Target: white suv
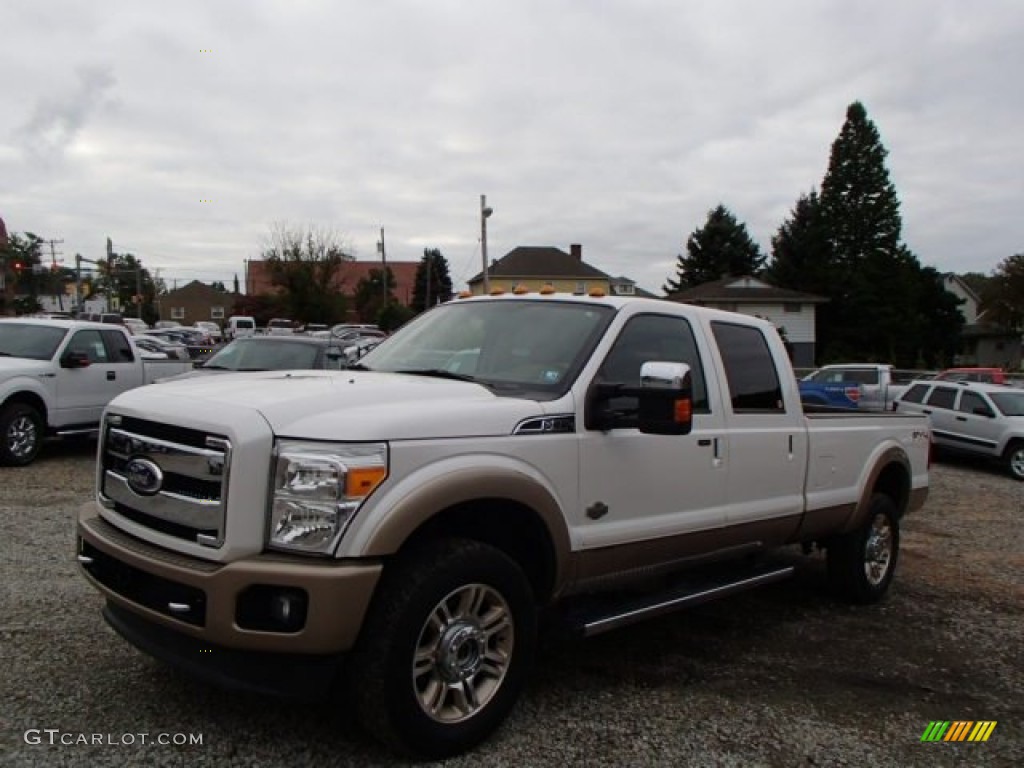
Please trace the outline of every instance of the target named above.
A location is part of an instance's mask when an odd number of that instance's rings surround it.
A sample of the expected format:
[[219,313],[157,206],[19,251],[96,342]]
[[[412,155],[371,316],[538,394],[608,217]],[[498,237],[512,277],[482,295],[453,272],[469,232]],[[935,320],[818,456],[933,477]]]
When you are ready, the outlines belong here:
[[913,383],[895,404],[895,409],[904,412],[928,414],[931,422],[932,441],[935,446],[971,454],[987,456],[1002,461],[1009,473],[1017,480],[1024,481],[1024,390],[995,384],[943,381],[925,381]]

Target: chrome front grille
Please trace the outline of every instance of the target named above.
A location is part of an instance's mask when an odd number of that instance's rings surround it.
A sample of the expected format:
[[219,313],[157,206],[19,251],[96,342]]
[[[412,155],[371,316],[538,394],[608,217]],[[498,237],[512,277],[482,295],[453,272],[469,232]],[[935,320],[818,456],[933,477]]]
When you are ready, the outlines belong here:
[[226,437],[195,430],[112,414],[105,422],[102,437],[101,500],[107,508],[136,523],[175,537],[216,548],[223,545],[231,446]]

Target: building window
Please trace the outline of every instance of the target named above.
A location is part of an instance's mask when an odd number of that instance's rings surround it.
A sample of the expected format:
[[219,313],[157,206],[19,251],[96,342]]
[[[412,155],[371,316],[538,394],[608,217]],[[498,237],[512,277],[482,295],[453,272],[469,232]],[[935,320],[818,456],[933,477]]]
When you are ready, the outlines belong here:
[[183,320],[185,316],[184,307],[171,307],[171,320]]
[[582,281],[578,281],[576,284],[575,293],[578,294],[586,294],[586,282]]
[[614,292],[617,295],[634,295],[635,291],[634,289],[634,285],[628,284],[616,284]]
[[783,311],[786,313],[800,313],[802,310],[802,305],[799,303],[792,302],[788,302],[783,304]]
[[223,306],[212,306],[211,309],[211,319],[216,320],[224,319],[225,314]]

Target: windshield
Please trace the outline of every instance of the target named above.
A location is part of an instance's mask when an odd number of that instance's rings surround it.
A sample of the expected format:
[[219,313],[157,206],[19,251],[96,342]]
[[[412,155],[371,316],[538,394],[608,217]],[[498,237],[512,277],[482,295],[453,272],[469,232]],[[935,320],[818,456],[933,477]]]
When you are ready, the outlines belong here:
[[235,340],[208,358],[201,367],[238,371],[311,369],[318,366],[319,345],[266,339],[254,339],[249,338]]
[[39,360],[48,360],[52,359],[67,331],[63,328],[36,325],[21,323],[0,323],[0,357],[12,357]]
[[454,375],[472,380],[496,390],[497,394],[528,395],[543,399],[556,397],[565,392],[614,314],[611,307],[561,301],[499,300],[445,304],[423,314],[361,360],[361,368],[376,371]]
[[993,393],[988,394],[1001,413],[1007,416],[1024,416],[1024,392],[1015,392]]

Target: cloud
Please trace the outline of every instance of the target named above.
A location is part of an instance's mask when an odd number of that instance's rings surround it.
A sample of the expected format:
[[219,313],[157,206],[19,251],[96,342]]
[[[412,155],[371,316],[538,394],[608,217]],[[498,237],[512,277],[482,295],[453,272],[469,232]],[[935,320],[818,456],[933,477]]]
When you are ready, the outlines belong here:
[[80,133],[90,118],[111,101],[110,94],[117,83],[111,68],[103,66],[92,65],[80,67],[76,70],[76,82],[60,97],[47,97],[37,102],[30,117],[19,129],[23,147],[35,158],[47,161],[57,159],[62,156]]

